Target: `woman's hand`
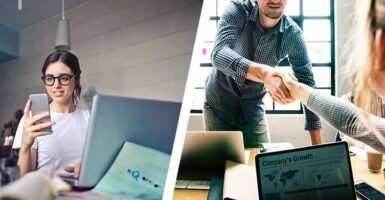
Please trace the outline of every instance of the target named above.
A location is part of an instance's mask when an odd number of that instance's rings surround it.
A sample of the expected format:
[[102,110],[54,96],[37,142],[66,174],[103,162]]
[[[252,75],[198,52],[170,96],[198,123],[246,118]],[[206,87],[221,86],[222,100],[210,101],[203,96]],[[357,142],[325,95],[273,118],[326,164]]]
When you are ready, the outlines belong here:
[[65,166],[64,169],[67,173],[68,172],[73,173],[73,177],[76,179],[80,178],[79,177],[81,166],[82,162],[81,160],[74,166]]
[[278,70],[274,71],[274,76],[279,76],[283,81],[287,89],[289,90],[290,94],[292,97],[298,99],[291,93],[295,93],[295,87],[299,84],[300,84],[297,79],[292,73],[284,71],[283,71]]
[[32,145],[33,144],[36,137],[47,135],[51,133],[46,131],[41,131],[41,129],[53,126],[56,123],[52,121],[51,122],[37,123],[40,120],[49,116],[48,112],[41,113],[36,115],[31,118],[29,114],[31,106],[31,102],[32,101],[28,100],[25,107],[24,112],[24,123],[22,139],[22,143],[21,148],[29,149]]
[[[269,94],[273,100],[274,101],[279,103],[283,105],[293,102],[295,100],[290,94],[284,83],[280,77],[276,75],[275,76],[276,69],[271,69],[264,73],[264,78],[263,82],[269,93]],[[281,72],[276,72],[279,73]]]
[[281,77],[286,87],[289,91],[291,96],[296,99],[299,99],[302,103],[306,105],[309,97],[312,90],[313,89],[308,86],[298,82],[297,78],[291,73],[289,72],[276,71],[274,75]]

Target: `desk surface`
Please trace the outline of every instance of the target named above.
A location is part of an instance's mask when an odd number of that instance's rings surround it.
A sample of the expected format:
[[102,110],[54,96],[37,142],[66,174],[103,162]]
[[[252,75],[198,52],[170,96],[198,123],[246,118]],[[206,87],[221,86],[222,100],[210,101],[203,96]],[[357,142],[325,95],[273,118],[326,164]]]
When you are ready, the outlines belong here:
[[[385,183],[384,176],[382,172],[376,173],[370,172],[367,168],[367,163],[364,161],[362,161],[356,156],[351,157],[351,161],[353,173],[354,180],[363,180],[377,189],[385,193]],[[208,190],[191,190],[179,189],[175,189],[173,199],[176,200],[207,200]],[[257,153],[259,153],[259,149],[247,149],[252,151],[251,152],[248,164],[251,166],[255,166],[255,162],[254,158]],[[383,161],[382,167],[385,167],[385,161]]]

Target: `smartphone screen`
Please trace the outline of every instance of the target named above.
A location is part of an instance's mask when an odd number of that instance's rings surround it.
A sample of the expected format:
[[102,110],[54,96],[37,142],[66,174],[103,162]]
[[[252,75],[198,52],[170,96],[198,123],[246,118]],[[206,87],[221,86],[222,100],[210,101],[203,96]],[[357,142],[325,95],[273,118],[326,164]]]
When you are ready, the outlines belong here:
[[355,183],[355,189],[358,195],[360,195],[363,199],[370,200],[385,200],[385,194],[379,191],[366,183],[367,182],[362,181],[358,181],[356,182]]
[[[47,112],[49,113],[49,109],[48,96],[45,94],[31,94],[29,97],[32,103],[31,106],[31,117],[32,117],[40,113]],[[42,119],[36,122],[38,123],[42,123],[51,121],[50,116],[47,117]],[[51,126],[46,128],[39,130],[41,131],[52,132]]]

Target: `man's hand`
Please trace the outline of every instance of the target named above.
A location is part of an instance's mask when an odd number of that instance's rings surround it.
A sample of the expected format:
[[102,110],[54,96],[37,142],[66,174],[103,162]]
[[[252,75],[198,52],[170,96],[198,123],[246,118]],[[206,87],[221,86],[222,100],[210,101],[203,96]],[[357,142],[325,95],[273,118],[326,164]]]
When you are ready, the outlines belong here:
[[322,143],[321,138],[321,130],[319,129],[317,130],[313,130],[309,131],[310,137],[311,137],[311,141],[312,145],[317,145]]
[[269,93],[273,100],[274,101],[279,103],[283,105],[290,103],[294,101],[294,98],[292,98],[281,77],[280,77],[276,75],[275,74],[276,69],[270,69],[265,72],[263,78],[263,82],[268,90]]
[[73,173],[73,177],[76,179],[80,178],[79,177],[81,166],[81,161],[77,161],[79,162],[74,166],[65,166],[64,169],[67,173],[68,172]]
[[279,75],[280,74],[279,70],[273,68],[269,66],[256,63],[252,63],[249,67],[246,74],[246,79],[248,79],[256,82],[260,82],[264,83],[268,90],[270,95],[274,101],[284,105],[293,102],[294,100],[291,96],[282,79]]

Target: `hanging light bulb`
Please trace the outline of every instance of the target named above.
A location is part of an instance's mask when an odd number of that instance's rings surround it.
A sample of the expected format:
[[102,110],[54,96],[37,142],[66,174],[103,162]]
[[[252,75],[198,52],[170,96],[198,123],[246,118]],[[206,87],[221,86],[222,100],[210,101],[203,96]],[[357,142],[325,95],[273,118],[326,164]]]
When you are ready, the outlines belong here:
[[22,0],[18,0],[18,9],[19,11],[22,10]]
[[70,33],[70,29],[69,20],[65,19],[64,10],[65,6],[64,5],[64,0],[62,0],[62,19],[59,21],[58,26],[56,38],[56,41],[55,50],[60,50],[67,51],[71,49]]

